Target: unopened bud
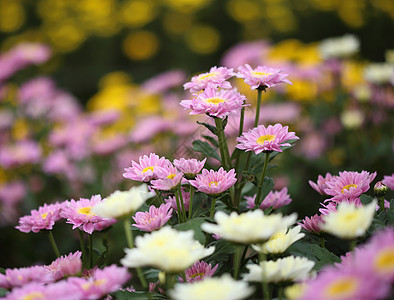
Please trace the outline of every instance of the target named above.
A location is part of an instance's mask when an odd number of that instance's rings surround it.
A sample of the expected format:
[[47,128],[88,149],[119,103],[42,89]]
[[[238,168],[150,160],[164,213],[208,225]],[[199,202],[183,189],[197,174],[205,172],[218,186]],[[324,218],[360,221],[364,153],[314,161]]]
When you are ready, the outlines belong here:
[[384,197],[388,190],[388,187],[381,181],[380,181],[376,183],[374,187],[374,194],[378,197]]

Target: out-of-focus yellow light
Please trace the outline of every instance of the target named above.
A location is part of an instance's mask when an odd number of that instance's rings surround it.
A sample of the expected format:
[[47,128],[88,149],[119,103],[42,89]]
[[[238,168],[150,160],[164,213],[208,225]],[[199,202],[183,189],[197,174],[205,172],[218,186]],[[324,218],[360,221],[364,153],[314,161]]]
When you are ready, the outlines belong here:
[[0,184],[2,184],[6,182],[7,180],[7,178],[5,170],[4,171],[1,167],[0,170]]
[[66,18],[69,13],[69,9],[70,5],[72,5],[73,0],[69,1],[61,0],[40,0],[37,4],[37,10],[38,14],[42,17],[44,21],[55,21],[59,22],[61,19]]
[[301,42],[299,40],[293,39],[289,39],[278,43],[277,44],[273,46],[268,55],[269,60],[280,61],[284,61],[288,60],[292,61],[296,60],[303,46]]
[[346,62],[343,67],[342,77],[341,79],[344,86],[352,90],[356,86],[358,86],[364,83],[363,73],[365,66],[364,64],[361,64],[353,62]]
[[336,10],[336,9],[341,2],[344,2],[340,0],[309,0],[312,5],[319,10],[328,11]]
[[209,26],[203,25],[197,25],[192,27],[189,31],[185,33],[185,39],[188,46],[191,50],[197,53],[202,54],[208,54],[214,52],[218,48],[220,41],[220,35],[218,31],[214,28]]
[[318,92],[316,84],[308,80],[292,79],[292,81],[293,85],[286,85],[286,89],[290,98],[293,100],[300,101],[314,101],[315,98],[316,100],[317,92]]
[[50,40],[52,45],[53,45],[60,51],[66,52],[74,50],[77,47],[85,40],[86,34],[83,30],[75,21],[71,19],[67,19],[60,23],[56,23],[52,25],[48,23],[45,27],[44,30]]
[[247,22],[258,19],[262,17],[262,10],[261,5],[258,1],[252,0],[231,0],[227,2],[227,10],[230,16],[237,21],[243,23],[243,22]]
[[117,85],[126,85],[130,84],[131,80],[130,76],[126,73],[121,71],[114,71],[116,72],[111,72],[107,74],[102,78],[100,79],[99,84],[99,89],[103,89],[110,86]]
[[127,56],[134,60],[144,60],[150,58],[155,55],[158,49],[159,43],[157,36],[153,33],[149,31],[138,31],[127,36],[123,43],[123,49]]
[[206,6],[211,0],[164,0],[163,2],[169,6],[170,7],[181,12],[186,13],[191,13],[196,11]]
[[191,28],[192,22],[193,19],[191,15],[185,14],[180,13],[175,11],[171,11],[164,14],[162,19],[164,27],[165,28],[167,32],[174,34],[181,34],[185,32]]
[[342,20],[350,26],[353,27],[360,27],[364,24],[364,20],[363,11],[365,8],[365,3],[362,2],[364,1],[355,0],[357,1],[352,0],[348,0],[346,1],[342,1],[341,4],[338,9],[338,14]]
[[29,126],[26,121],[27,120],[21,119],[17,119],[14,123],[12,129],[12,135],[14,139],[19,140],[23,139],[28,136],[29,130]]
[[88,101],[87,105],[88,109],[93,111],[100,110],[116,110],[121,111],[128,107],[130,102],[130,96],[132,89],[131,85],[123,84],[115,84],[106,87],[95,95]]
[[0,31],[7,32],[12,32],[18,30],[23,24],[25,20],[25,13],[24,9],[19,0],[12,0],[14,1],[6,0],[0,0]]
[[155,18],[157,13],[157,8],[156,10],[157,4],[152,0],[130,0],[123,3],[118,11],[119,17],[120,22],[128,26],[133,27],[143,26],[151,21]]

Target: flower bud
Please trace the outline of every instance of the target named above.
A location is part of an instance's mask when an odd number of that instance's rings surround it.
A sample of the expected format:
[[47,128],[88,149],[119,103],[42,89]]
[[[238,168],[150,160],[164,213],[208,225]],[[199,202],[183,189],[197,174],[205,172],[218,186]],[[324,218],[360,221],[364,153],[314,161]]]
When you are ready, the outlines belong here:
[[380,181],[376,183],[374,187],[374,194],[378,197],[384,197],[388,190],[388,187],[381,181]]

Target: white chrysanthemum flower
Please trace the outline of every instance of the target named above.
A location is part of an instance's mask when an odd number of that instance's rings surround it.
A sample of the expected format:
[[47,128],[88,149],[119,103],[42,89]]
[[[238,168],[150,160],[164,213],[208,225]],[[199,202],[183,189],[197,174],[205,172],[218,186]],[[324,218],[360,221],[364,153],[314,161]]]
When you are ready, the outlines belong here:
[[357,207],[354,203],[341,202],[337,207],[337,211],[333,211],[328,214],[323,216],[324,223],[322,227],[322,230],[327,232],[340,238],[347,239],[353,239],[360,236],[364,235],[366,231],[371,224],[376,210],[377,201],[375,200],[370,203],[369,205]]
[[183,271],[197,261],[213,253],[215,248],[216,247],[210,247],[206,249],[197,241],[193,239],[194,232],[192,230],[188,231],[178,231],[167,226],[157,231],[137,237],[135,241],[136,248],[130,249],[125,249],[127,255],[120,261],[124,266],[131,267],[153,266],[165,272],[176,273]]
[[348,57],[358,52],[359,51],[360,43],[356,36],[348,34],[341,37],[337,37],[325,39],[320,43],[319,48],[321,56],[325,59],[340,58]]
[[234,280],[229,274],[223,274],[220,278],[216,277],[209,278],[189,284],[176,284],[173,290],[169,292],[170,297],[175,300],[182,300],[186,299],[191,300],[204,300],[208,299],[223,300],[233,300],[244,299],[250,296],[255,290],[246,283],[247,282]]
[[250,264],[245,266],[249,269],[249,274],[244,274],[243,279],[247,281],[259,282],[263,281],[276,283],[286,281],[300,281],[309,278],[311,274],[311,271],[314,266],[314,262],[303,257],[287,256],[289,257],[282,258],[275,261],[262,261],[259,265],[255,264]]
[[369,82],[375,84],[383,84],[391,82],[392,79],[394,75],[394,68],[393,64],[385,63],[372,63],[365,67],[363,74],[364,74],[364,79]]
[[275,234],[284,228],[286,228],[294,223],[297,218],[296,214],[284,217],[280,214],[264,215],[262,209],[239,214],[233,212],[229,215],[219,210],[215,215],[214,218],[217,224],[204,223],[200,226],[205,232],[216,234],[220,236],[224,239],[238,243],[245,244],[261,243],[266,241]]
[[271,237],[268,241],[263,244],[257,245],[252,245],[253,249],[259,252],[266,254],[279,254],[285,252],[290,245],[297,241],[305,236],[305,233],[300,233],[301,229],[301,226],[297,226],[291,229],[286,233],[286,229],[280,231]]
[[120,218],[128,215],[134,212],[149,198],[154,196],[154,193],[148,191],[148,186],[145,184],[139,185],[141,186],[131,188],[129,191],[116,191],[111,194],[105,199],[101,202],[93,207],[92,210],[93,213],[101,217],[110,218]]

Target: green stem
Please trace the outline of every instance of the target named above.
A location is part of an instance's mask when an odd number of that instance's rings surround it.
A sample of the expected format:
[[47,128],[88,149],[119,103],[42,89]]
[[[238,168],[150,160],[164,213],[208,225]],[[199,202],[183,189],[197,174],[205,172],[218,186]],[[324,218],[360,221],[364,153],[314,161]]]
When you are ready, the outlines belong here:
[[357,239],[354,239],[350,241],[350,249],[352,252],[355,248],[357,243]]
[[166,283],[167,290],[169,290],[173,288],[175,284],[176,280],[176,275],[174,274],[165,273]]
[[[265,279],[264,276],[264,270],[262,270],[262,288],[263,290],[264,300],[271,300],[268,283]],[[260,252],[259,255],[259,262],[261,267],[262,261],[263,263],[266,259],[266,257],[264,253]]]
[[181,208],[180,201],[178,193],[178,190],[175,190],[175,197],[177,206],[178,222],[178,223],[182,223],[183,221],[183,217]]
[[184,222],[186,222],[187,218],[186,217],[186,212],[184,206],[183,198],[181,189],[181,185],[179,183],[178,190],[178,196],[180,201],[182,212],[182,217]]
[[51,230],[47,231],[49,232],[49,239],[52,247],[55,253],[58,259],[60,257],[60,253],[56,244],[53,234]]
[[[134,248],[133,235],[131,228],[131,223],[129,218],[125,218],[124,221],[124,227],[127,243],[127,244],[130,249]],[[148,286],[142,272],[141,268],[137,267],[136,268],[137,274],[141,283],[142,287],[143,285],[144,290],[146,290]]]
[[265,155],[265,161],[262,173],[260,180],[260,182],[258,188],[257,197],[256,195],[255,203],[257,207],[257,209],[259,208],[262,201],[260,201],[261,194],[262,192],[262,188],[266,172],[268,164],[270,152],[266,152]]
[[325,248],[325,241],[324,237],[321,237],[320,240],[320,244],[322,248]]
[[278,289],[278,300],[283,300],[283,286],[280,286]]
[[155,189],[156,197],[157,197],[159,206],[164,203],[160,193],[159,191]]
[[189,208],[189,214],[188,218],[191,219],[192,219],[192,206],[193,200],[194,190],[192,185],[190,184],[189,183],[190,187],[190,193]]
[[242,250],[241,246],[236,245],[236,250],[233,257],[233,261],[234,275],[234,279],[238,279],[240,269],[241,261]]
[[210,218],[213,218],[215,211],[216,197],[212,197],[211,207],[210,214]]
[[[235,156],[236,154],[235,161],[235,171],[239,180],[241,177],[239,170],[240,156],[241,151],[237,148],[235,148]],[[240,137],[241,136],[243,132],[244,120],[245,107],[243,106],[241,110],[240,119],[239,130],[238,137]],[[238,190],[240,190],[236,188],[234,195],[234,203],[233,203],[235,208],[238,208],[239,204],[239,199]]]
[[85,245],[83,234],[83,232],[82,231],[78,229],[80,245],[81,251],[82,251],[82,255],[83,267],[86,268],[86,262],[87,254],[86,250]]
[[230,169],[231,165],[229,152],[224,132],[223,124],[223,120],[220,118],[215,118],[215,123],[217,131],[218,139],[219,143],[219,147],[221,155],[222,163],[225,169],[228,170]]
[[379,200],[379,207],[381,211],[385,211],[385,204],[384,197],[380,197]]
[[90,234],[88,235],[89,247],[89,268],[92,269],[93,267],[93,241],[92,234]]
[[254,127],[257,127],[259,122],[260,109],[261,105],[262,91],[263,91],[262,89],[258,89],[257,92],[258,92],[257,97],[256,113],[255,116]]

